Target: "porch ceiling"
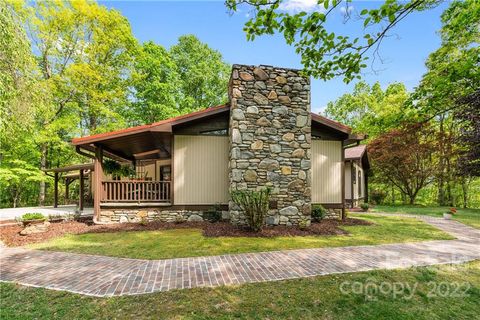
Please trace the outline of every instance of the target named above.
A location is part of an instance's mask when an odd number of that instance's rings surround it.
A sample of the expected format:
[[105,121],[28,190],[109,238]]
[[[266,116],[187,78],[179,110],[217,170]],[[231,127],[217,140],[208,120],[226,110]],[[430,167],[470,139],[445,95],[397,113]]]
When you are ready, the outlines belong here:
[[128,161],[138,160],[170,158],[171,150],[171,138],[172,136],[170,132],[161,132],[145,131],[121,136],[111,137],[95,142],[95,144],[88,143],[84,144],[79,144],[76,146],[94,153],[95,145],[101,146],[103,148],[105,156],[120,161],[130,160]]

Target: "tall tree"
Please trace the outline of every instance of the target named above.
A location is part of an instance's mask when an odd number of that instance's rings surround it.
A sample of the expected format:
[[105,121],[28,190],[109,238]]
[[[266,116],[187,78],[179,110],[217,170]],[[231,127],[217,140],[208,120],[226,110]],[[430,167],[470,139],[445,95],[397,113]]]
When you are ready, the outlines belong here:
[[230,66],[224,62],[221,55],[218,51],[214,50],[193,35],[184,35],[179,38],[177,44],[171,47],[170,52],[171,57],[177,68],[180,80],[180,89],[181,93],[180,108],[185,113],[224,103],[227,101],[227,89],[230,72]]
[[411,118],[409,111],[406,104],[409,95],[404,85],[400,83],[392,83],[384,91],[378,82],[371,86],[362,81],[355,85],[353,92],[344,94],[335,101],[329,102],[325,111],[326,116],[346,124],[352,127],[354,131],[368,134],[369,138],[374,138],[383,133],[398,126],[401,122]]
[[427,70],[412,97],[412,102],[420,112],[425,120],[433,120],[438,133],[439,147],[439,167],[436,173],[438,192],[438,204],[443,205],[453,205],[454,199],[452,192],[458,176],[456,169],[457,150],[462,146],[457,145],[459,132],[458,123],[453,116],[455,112],[460,112],[467,105],[458,103],[459,99],[472,93],[480,87],[480,2],[472,0],[453,1],[449,7],[441,16],[442,27],[439,33],[442,41],[440,48],[431,54],[426,62]]
[[[128,79],[137,43],[131,32],[128,21],[116,11],[86,0],[68,2],[54,1],[30,2],[22,3],[14,2],[18,13],[24,18],[24,26],[33,45],[33,52],[36,54],[47,102],[37,109],[36,120],[38,128],[36,139],[40,152],[40,169],[44,169],[53,164],[57,165],[64,160],[72,157],[72,151],[67,146],[69,140],[80,131],[85,134],[108,130],[124,125],[120,112],[128,98]],[[45,185],[42,181],[40,185],[39,203],[43,204],[45,197]],[[59,158],[59,149],[65,152]]]
[[395,26],[411,13],[424,10],[438,5],[441,0],[412,0],[408,1],[392,0],[380,1],[374,4],[374,8],[362,10],[354,21],[358,24],[357,28],[365,31],[362,37],[348,34],[338,34],[336,30],[332,30],[328,23],[335,11],[343,7],[346,21],[350,20],[351,0],[317,0],[315,5],[310,7],[309,12],[303,8],[296,10],[290,10],[292,6],[290,0],[226,0],[225,3],[228,9],[235,11],[243,5],[254,11],[252,18],[247,21],[244,28],[248,40],[253,40],[258,36],[282,33],[287,44],[295,46],[297,53],[301,56],[303,65],[306,73],[317,78],[330,79],[336,76],[342,76],[345,82],[349,82],[355,78],[359,78],[360,71],[367,66],[365,62],[371,52],[377,50],[383,40]]
[[6,2],[0,2],[0,67],[0,205],[5,204],[13,207],[23,203],[24,195],[35,194],[37,183],[45,180],[42,172],[36,167],[38,163],[38,153],[34,144],[35,128],[34,118],[35,114],[35,108],[43,103],[39,84],[34,77],[37,69],[27,36],[20,23],[20,18]]
[[150,123],[178,115],[182,113],[180,102],[181,92],[180,78],[175,63],[166,49],[150,41],[143,44],[136,57],[133,78],[133,94],[135,98],[130,109],[129,108],[127,117],[132,124],[146,123]]
[[432,182],[432,176],[435,170],[435,158],[434,153],[436,149],[435,141],[436,141],[434,130],[424,123],[419,123],[415,124],[406,124],[398,129],[394,129],[389,132],[382,135],[370,142],[368,148],[374,169],[384,179],[394,185],[402,191],[402,193],[408,195],[410,204],[414,204],[417,196],[420,190]]

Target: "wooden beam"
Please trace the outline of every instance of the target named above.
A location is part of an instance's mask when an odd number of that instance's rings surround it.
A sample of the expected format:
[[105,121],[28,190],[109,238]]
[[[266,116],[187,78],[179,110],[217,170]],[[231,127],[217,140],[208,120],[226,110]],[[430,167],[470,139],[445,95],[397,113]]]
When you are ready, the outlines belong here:
[[136,158],[145,156],[150,155],[161,153],[159,152],[162,150],[158,149],[153,149],[155,150],[151,150],[143,152],[133,154],[134,157]]
[[60,173],[56,172],[54,174],[54,208],[57,208],[58,206],[58,186],[59,174]]
[[100,211],[101,209],[100,204],[103,197],[102,183],[103,175],[103,150],[102,146],[96,146],[95,150],[94,169],[94,183],[95,187],[94,194],[94,217],[98,220],[100,216]]
[[111,149],[103,145],[98,144],[98,145],[95,146],[101,146],[102,148],[102,154],[108,155],[112,155],[118,158],[125,160],[125,162],[131,162],[135,161],[135,159],[124,154],[124,153],[114,150]]
[[79,210],[82,211],[83,211],[84,207],[84,172],[82,168],[79,172]]

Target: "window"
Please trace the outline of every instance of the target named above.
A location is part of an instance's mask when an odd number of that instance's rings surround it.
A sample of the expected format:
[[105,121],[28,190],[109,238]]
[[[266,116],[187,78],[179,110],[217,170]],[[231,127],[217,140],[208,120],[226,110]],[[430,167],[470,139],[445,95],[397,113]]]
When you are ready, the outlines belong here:
[[200,132],[201,135],[208,135],[223,136],[227,136],[228,134],[228,129],[221,129],[217,130],[213,130],[205,131]]

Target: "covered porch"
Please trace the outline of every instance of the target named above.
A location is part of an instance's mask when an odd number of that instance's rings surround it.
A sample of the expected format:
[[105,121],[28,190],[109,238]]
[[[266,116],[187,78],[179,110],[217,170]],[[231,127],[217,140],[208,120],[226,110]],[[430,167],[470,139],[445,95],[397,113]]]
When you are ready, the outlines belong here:
[[97,217],[102,208],[155,207],[171,205],[173,196],[171,183],[172,161],[171,157],[172,143],[172,134],[167,130],[160,130],[156,131],[146,130],[125,130],[116,132],[116,134],[99,135],[76,139],[74,144],[78,153],[92,159],[93,165],[93,171],[92,188],[94,201],[94,212]]

